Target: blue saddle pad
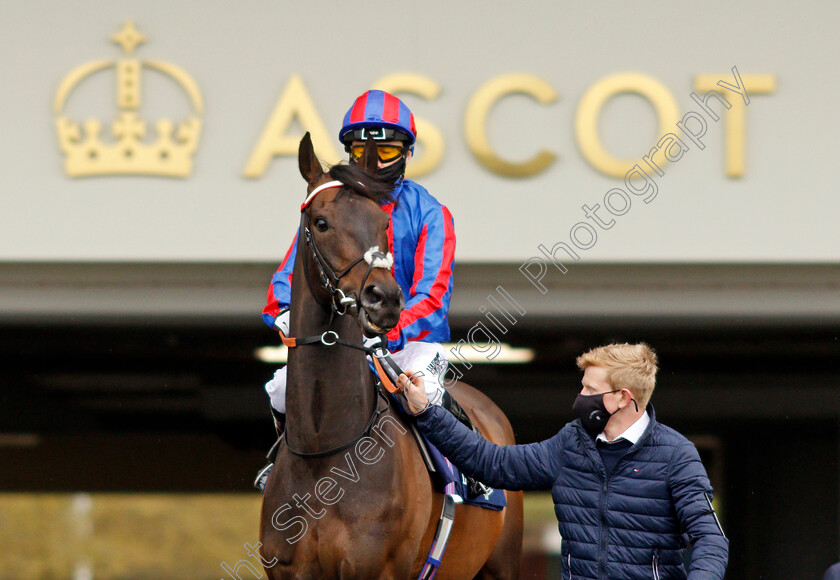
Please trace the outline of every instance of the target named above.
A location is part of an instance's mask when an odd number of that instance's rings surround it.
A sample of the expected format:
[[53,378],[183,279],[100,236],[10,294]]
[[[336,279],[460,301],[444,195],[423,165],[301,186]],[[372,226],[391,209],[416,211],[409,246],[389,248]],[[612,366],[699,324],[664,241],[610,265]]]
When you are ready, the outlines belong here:
[[437,471],[434,475],[439,491],[456,494],[463,499],[463,503],[494,510],[500,510],[506,507],[506,498],[503,490],[494,489],[487,495],[471,496],[468,490],[465,478],[459,469],[441,454],[439,450],[424,437],[434,465]]

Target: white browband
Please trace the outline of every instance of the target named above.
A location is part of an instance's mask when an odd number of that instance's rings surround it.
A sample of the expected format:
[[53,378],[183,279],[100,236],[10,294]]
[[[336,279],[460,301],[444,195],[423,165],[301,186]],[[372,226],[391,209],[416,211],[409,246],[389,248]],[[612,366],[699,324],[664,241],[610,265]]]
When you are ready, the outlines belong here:
[[306,198],[301,206],[301,211],[304,211],[314,198],[317,194],[326,189],[344,187],[343,182],[337,181],[331,181],[321,185],[314,189]]

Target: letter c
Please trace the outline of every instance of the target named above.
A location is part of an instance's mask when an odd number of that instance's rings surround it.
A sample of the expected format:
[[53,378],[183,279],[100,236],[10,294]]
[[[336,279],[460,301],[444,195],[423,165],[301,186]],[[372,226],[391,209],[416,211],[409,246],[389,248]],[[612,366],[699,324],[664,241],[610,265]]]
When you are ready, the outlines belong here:
[[465,137],[469,148],[480,164],[496,174],[511,177],[524,177],[536,175],[549,167],[556,159],[556,155],[546,150],[542,150],[530,160],[523,162],[513,162],[502,159],[491,148],[487,135],[487,118],[493,105],[506,95],[521,93],[534,97],[540,104],[548,104],[556,100],[557,94],[551,86],[538,77],[526,74],[509,74],[493,78],[479,88],[468,103],[465,119]]

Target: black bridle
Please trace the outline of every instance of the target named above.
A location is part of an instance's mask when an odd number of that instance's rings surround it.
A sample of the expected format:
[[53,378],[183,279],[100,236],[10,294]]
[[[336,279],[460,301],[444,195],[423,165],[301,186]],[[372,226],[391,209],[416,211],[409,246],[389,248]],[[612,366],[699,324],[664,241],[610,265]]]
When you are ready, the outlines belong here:
[[[304,237],[304,242],[310,251],[319,274],[322,289],[326,290],[330,296],[330,305],[332,312],[332,316],[346,314],[347,308],[353,306],[359,306],[355,292],[348,296],[337,286],[340,280],[356,266],[365,259],[364,254],[339,271],[336,270],[318,248],[311,231],[311,220],[305,210],[301,218],[300,232]],[[369,267],[359,288],[359,296],[372,269]],[[310,284],[309,280],[308,263],[304,261],[304,271],[308,286]]]
[[[319,249],[315,241],[311,228],[312,223],[307,211],[309,204],[316,194],[325,189],[344,187],[343,183],[334,181],[322,185],[315,189],[301,208],[301,222],[298,235],[304,235],[304,241],[311,252],[320,277],[321,287],[330,294],[332,315],[344,315],[350,306],[360,307],[358,301],[364,288],[368,278],[374,268],[381,267],[380,264],[389,262],[389,257],[376,246],[368,251],[341,270],[337,271]],[[368,267],[360,285],[358,293],[354,293],[348,296],[337,286],[340,280],[362,261],[367,261]],[[309,286],[309,280],[307,262],[304,261],[304,272]]]

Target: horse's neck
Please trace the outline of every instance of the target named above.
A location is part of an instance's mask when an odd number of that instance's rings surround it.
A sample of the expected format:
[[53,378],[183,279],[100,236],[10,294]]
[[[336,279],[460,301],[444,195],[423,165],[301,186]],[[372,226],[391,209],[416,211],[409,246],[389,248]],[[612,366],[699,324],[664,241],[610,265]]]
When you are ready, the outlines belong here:
[[[288,359],[286,403],[288,419],[287,423],[292,442],[307,452],[322,451],[345,443],[360,433],[368,422],[376,402],[373,380],[363,351],[343,346],[304,345],[290,350]],[[305,259],[305,253],[299,252],[293,279],[290,319],[290,335],[296,337],[319,335],[329,329],[334,331],[344,341],[361,343],[361,332],[356,321],[350,316],[335,317],[330,327],[330,312],[317,303],[309,291],[300,262]]]

